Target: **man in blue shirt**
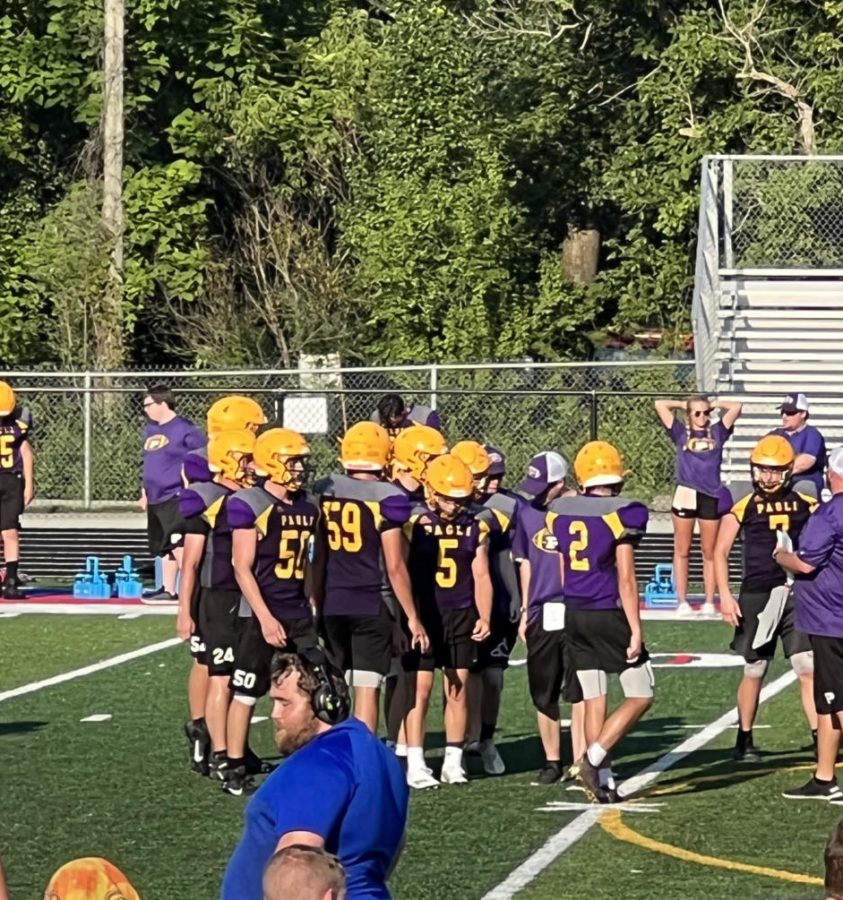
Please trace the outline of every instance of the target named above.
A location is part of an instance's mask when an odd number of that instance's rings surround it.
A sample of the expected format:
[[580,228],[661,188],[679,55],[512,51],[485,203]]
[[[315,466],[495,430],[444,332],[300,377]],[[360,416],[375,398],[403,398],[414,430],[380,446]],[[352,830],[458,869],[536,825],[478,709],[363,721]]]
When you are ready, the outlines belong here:
[[823,474],[826,463],[826,446],[823,436],[817,428],[807,424],[809,413],[809,405],[805,394],[794,392],[787,394],[779,408],[782,416],[782,427],[775,429],[769,433],[783,436],[790,442],[795,454],[795,459],[792,472],[792,481],[794,490],[805,492],[808,481],[814,488],[809,492],[819,500],[824,486]]
[[225,873],[221,900],[262,900],[261,879],[263,868],[276,851],[295,844],[322,847],[339,858],[347,874],[347,900],[391,900],[385,882],[400,854],[406,822],[408,799],[406,779],[395,756],[358,719],[348,718],[349,700],[343,676],[329,665],[320,650],[308,650],[299,655],[278,652],[273,659],[271,692],[276,743],[281,753],[293,755],[265,781],[246,809],[244,832]]
[[813,778],[804,786],[783,792],[785,798],[826,800],[836,805],[843,805],[843,793],[836,783],[835,766],[843,723],[843,448],[837,448],[831,455],[828,465],[828,480],[832,500],[816,509],[801,532],[798,552],[788,552],[779,547],[774,552],[774,557],[781,566],[797,574],[794,584],[796,629],[810,637],[814,658],[814,703],[818,715],[817,764]]

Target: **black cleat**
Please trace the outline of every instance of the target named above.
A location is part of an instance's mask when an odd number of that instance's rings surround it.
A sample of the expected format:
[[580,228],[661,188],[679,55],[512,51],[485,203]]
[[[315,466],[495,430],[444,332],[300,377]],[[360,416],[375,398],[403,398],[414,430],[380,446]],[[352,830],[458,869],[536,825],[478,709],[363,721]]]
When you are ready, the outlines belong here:
[[599,775],[599,769],[591,764],[586,754],[582,758],[575,763],[576,770],[575,774],[577,779],[582,785],[586,794],[592,802],[599,803],[605,803],[609,802],[607,798],[606,791],[600,784]]
[[830,802],[835,805],[843,805],[843,792],[835,781],[825,784],[818,782],[813,776],[808,782],[800,787],[782,792],[782,796],[787,799],[804,800],[814,800]]
[[255,792],[256,786],[252,776],[247,773],[245,765],[240,765],[226,771],[226,776],[223,782],[222,787],[223,792],[233,796],[247,796]]
[[562,779],[562,770],[560,764],[548,762],[539,772],[531,784],[545,786],[557,783]]
[[197,719],[185,723],[184,732],[190,744],[190,770],[203,776],[209,776],[210,737],[204,719]]
[[213,779],[221,781],[225,781],[228,770],[228,758],[225,751],[220,752],[212,752],[210,757],[209,766],[209,776]]
[[275,764],[262,759],[250,748],[247,747],[244,758],[246,774],[253,776],[261,774],[269,774],[279,767]]
[[736,745],[733,752],[733,759],[737,761],[746,762],[757,762],[761,761],[761,753],[753,743],[749,743],[744,746]]
[[3,597],[8,600],[21,600],[26,599],[26,595],[20,588],[16,582],[12,581],[4,583],[3,590]]

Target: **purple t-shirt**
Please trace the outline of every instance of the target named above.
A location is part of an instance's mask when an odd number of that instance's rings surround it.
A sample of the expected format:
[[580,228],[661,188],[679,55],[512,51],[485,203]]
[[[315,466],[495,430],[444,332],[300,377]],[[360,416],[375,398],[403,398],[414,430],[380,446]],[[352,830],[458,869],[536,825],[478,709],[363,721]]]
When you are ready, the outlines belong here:
[[796,628],[803,633],[830,637],[843,637],[843,494],[835,494],[829,502],[821,505],[808,520],[801,533],[797,554],[800,559],[816,568],[810,575],[796,574],[794,587]]
[[593,610],[620,608],[616,560],[616,545],[622,542],[638,543],[644,534],[648,518],[648,509],[638,501],[615,497],[579,495],[575,497],[561,498],[551,504],[547,514],[547,529],[556,539],[565,564],[564,585],[565,604],[573,608]]
[[795,455],[805,453],[816,457],[815,463],[806,471],[793,476],[792,480],[795,484],[801,480],[809,480],[815,485],[817,492],[816,497],[820,498],[824,483],[824,474],[827,458],[826,448],[824,438],[816,427],[807,425],[796,433],[789,433],[783,428],[774,429],[770,434],[780,435],[786,438],[791,445]]
[[721,469],[723,446],[734,431],[719,421],[712,425],[710,431],[693,429],[689,432],[683,422],[675,417],[672,424],[667,430],[677,449],[676,479],[678,484],[694,489],[705,495],[718,498],[721,487]]
[[530,563],[530,574],[527,616],[528,622],[532,623],[539,619],[545,602],[562,599],[563,589],[557,539],[546,527],[547,510],[544,506],[529,502],[519,503],[512,547],[512,552],[516,561],[525,560]]
[[148,422],[143,431],[143,484],[149,504],[157,504],[179,494],[183,487],[182,472],[183,462],[188,451],[204,446],[207,442],[204,435],[190,420],[177,416],[165,424]]

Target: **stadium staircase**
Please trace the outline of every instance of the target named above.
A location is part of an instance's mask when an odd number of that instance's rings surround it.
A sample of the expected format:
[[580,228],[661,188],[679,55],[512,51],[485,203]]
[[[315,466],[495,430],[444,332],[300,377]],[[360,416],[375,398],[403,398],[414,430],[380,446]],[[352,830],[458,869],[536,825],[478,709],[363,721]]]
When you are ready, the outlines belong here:
[[[732,485],[748,480],[748,454],[760,436],[782,423],[777,407],[787,391],[805,392],[810,404],[810,422],[822,431],[829,449],[843,443],[843,254],[836,259],[818,259],[815,266],[798,265],[780,255],[762,266],[745,264],[752,254],[742,254],[739,227],[754,215],[760,217],[757,197],[733,196],[741,182],[751,195],[748,179],[739,182],[735,174],[741,165],[759,167],[765,162],[767,175],[778,166],[802,164],[806,159],[709,157],[704,160],[693,310],[697,379],[701,391],[712,396],[730,396],[743,402],[743,413],[724,455],[724,480]],[[839,158],[831,158],[829,165],[839,169]],[[843,233],[843,216],[838,226]],[[752,262],[759,259],[756,249]]]

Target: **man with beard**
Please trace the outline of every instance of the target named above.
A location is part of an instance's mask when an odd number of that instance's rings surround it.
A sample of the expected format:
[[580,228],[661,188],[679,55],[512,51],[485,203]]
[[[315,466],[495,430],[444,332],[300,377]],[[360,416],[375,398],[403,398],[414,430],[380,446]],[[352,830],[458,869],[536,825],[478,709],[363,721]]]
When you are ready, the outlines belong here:
[[316,647],[293,654],[278,652],[273,658],[271,675],[275,737],[279,751],[291,757],[262,784],[246,810],[244,832],[226,871],[221,900],[262,900],[261,872],[277,850],[294,845],[318,846],[338,857],[347,873],[347,900],[391,900],[385,883],[400,853],[407,817],[408,791],[404,774],[395,757],[361,721],[349,717],[350,703],[345,680]]

